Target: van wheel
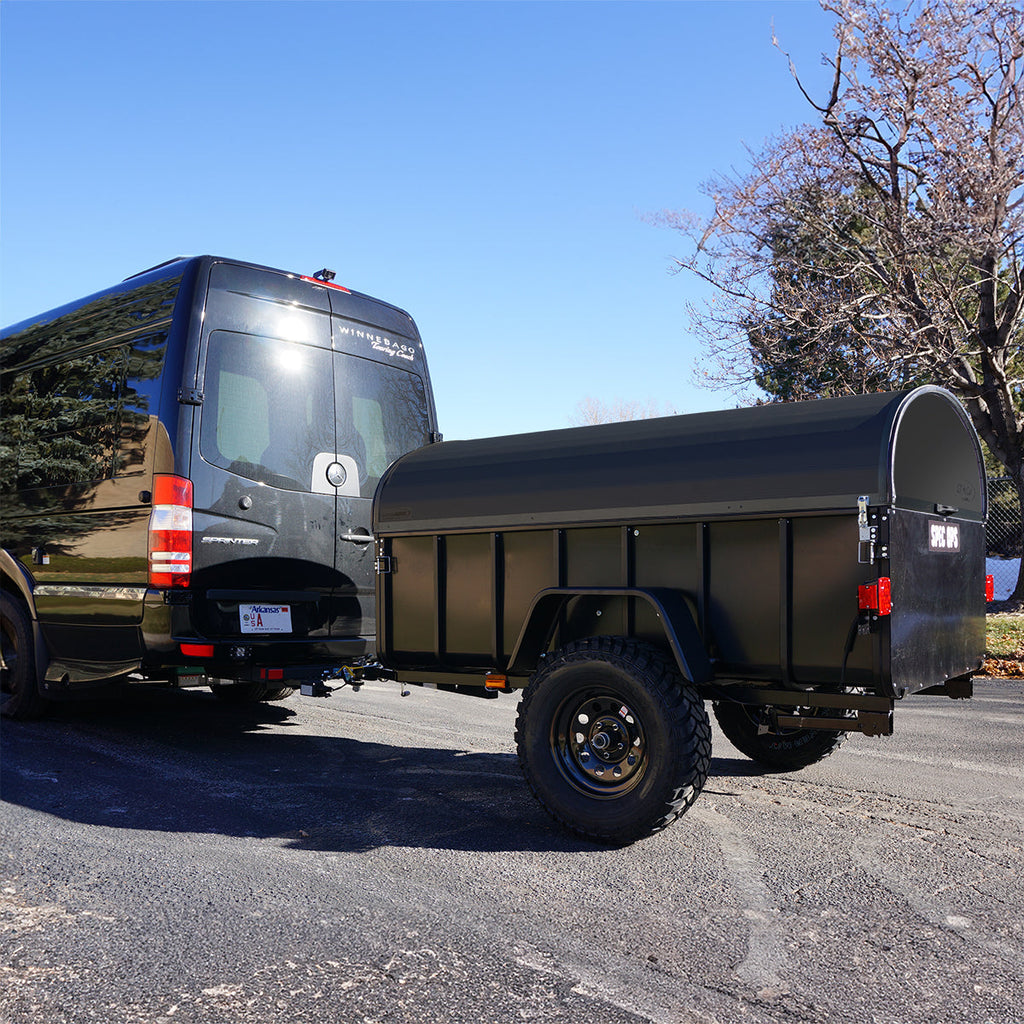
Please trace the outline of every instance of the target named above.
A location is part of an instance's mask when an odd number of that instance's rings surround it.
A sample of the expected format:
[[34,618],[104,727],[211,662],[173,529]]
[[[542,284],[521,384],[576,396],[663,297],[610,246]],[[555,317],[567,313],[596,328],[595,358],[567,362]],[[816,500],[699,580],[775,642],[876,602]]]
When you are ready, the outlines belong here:
[[40,695],[36,679],[33,637],[30,620],[24,605],[5,592],[0,592],[0,714],[8,718],[23,719],[38,717],[46,711],[49,703]]
[[265,701],[275,701],[284,699],[295,693],[295,688],[287,686],[277,687],[271,687],[261,683],[231,683],[229,684],[211,684],[210,688],[216,697],[228,703],[247,703]]
[[703,788],[710,763],[712,731],[702,699],[680,675],[674,663],[653,646],[619,637],[596,637],[569,644],[546,658],[532,679],[520,704],[516,732],[520,763],[530,789],[554,819],[580,836],[605,843],[623,845],[664,829],[691,806]]
[[840,747],[848,734],[844,731],[796,729],[770,729],[770,721],[764,709],[732,702],[714,702],[713,707],[714,715],[724,734],[738,750],[768,770],[781,771],[795,771],[821,761]]
[[277,701],[285,699],[295,693],[296,687],[285,686],[275,688],[267,687],[265,693],[260,699],[264,701]]

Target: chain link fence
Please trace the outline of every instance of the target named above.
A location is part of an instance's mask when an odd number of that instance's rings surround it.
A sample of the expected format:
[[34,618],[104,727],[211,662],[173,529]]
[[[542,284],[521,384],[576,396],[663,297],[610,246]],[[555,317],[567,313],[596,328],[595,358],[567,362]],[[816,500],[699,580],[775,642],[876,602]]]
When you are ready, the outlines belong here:
[[1005,600],[1013,590],[1016,583],[1022,554],[1021,539],[1021,509],[1013,481],[1010,477],[995,478],[989,477],[988,482],[988,521],[986,529],[987,551],[987,572],[994,576],[996,600]]

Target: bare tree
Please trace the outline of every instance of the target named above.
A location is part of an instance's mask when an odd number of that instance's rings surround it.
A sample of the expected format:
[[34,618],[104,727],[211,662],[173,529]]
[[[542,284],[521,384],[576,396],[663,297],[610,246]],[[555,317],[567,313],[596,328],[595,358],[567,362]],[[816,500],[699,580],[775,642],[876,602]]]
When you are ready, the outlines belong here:
[[[1019,3],[937,0],[890,9],[879,0],[821,0],[821,7],[836,18],[832,84],[820,101],[807,93],[791,61],[790,71],[814,112],[815,122],[767,142],[741,174],[721,175],[703,187],[715,210],[707,222],[684,212],[664,215],[692,244],[677,265],[712,284],[718,293],[708,307],[690,313],[711,354],[707,383],[735,388],[756,384],[781,399],[886,389],[926,381],[943,384],[959,395],[989,451],[1015,481],[1024,506],[1024,317],[1021,274],[1024,251],[1024,12]],[[1024,597],[1024,575],[1013,596]]]
[[674,410],[669,407],[663,409],[652,401],[643,402],[617,399],[609,404],[589,396],[579,402],[570,419],[570,424],[574,426],[584,426],[605,423],[654,418],[674,414]]

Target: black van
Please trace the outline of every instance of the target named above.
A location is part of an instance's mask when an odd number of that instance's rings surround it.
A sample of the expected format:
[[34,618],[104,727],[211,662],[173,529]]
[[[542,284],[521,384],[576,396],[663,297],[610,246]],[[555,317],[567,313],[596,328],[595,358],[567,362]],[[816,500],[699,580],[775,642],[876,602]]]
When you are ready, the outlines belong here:
[[412,318],[398,308],[336,285],[329,270],[308,277],[212,256],[178,259],[133,276],[115,287],[4,330],[0,336],[0,396],[2,479],[0,514],[3,712],[24,717],[42,710],[46,698],[124,678],[213,686],[224,697],[274,700],[298,684],[372,657],[375,630],[371,500],[382,473],[399,455],[440,439],[422,342]]

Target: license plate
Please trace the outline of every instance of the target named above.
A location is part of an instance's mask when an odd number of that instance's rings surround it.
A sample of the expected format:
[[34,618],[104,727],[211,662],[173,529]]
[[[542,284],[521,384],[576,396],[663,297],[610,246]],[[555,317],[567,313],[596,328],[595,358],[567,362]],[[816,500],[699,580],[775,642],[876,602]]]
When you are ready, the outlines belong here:
[[239,606],[240,630],[242,634],[271,634],[290,633],[292,629],[290,605],[243,604]]

